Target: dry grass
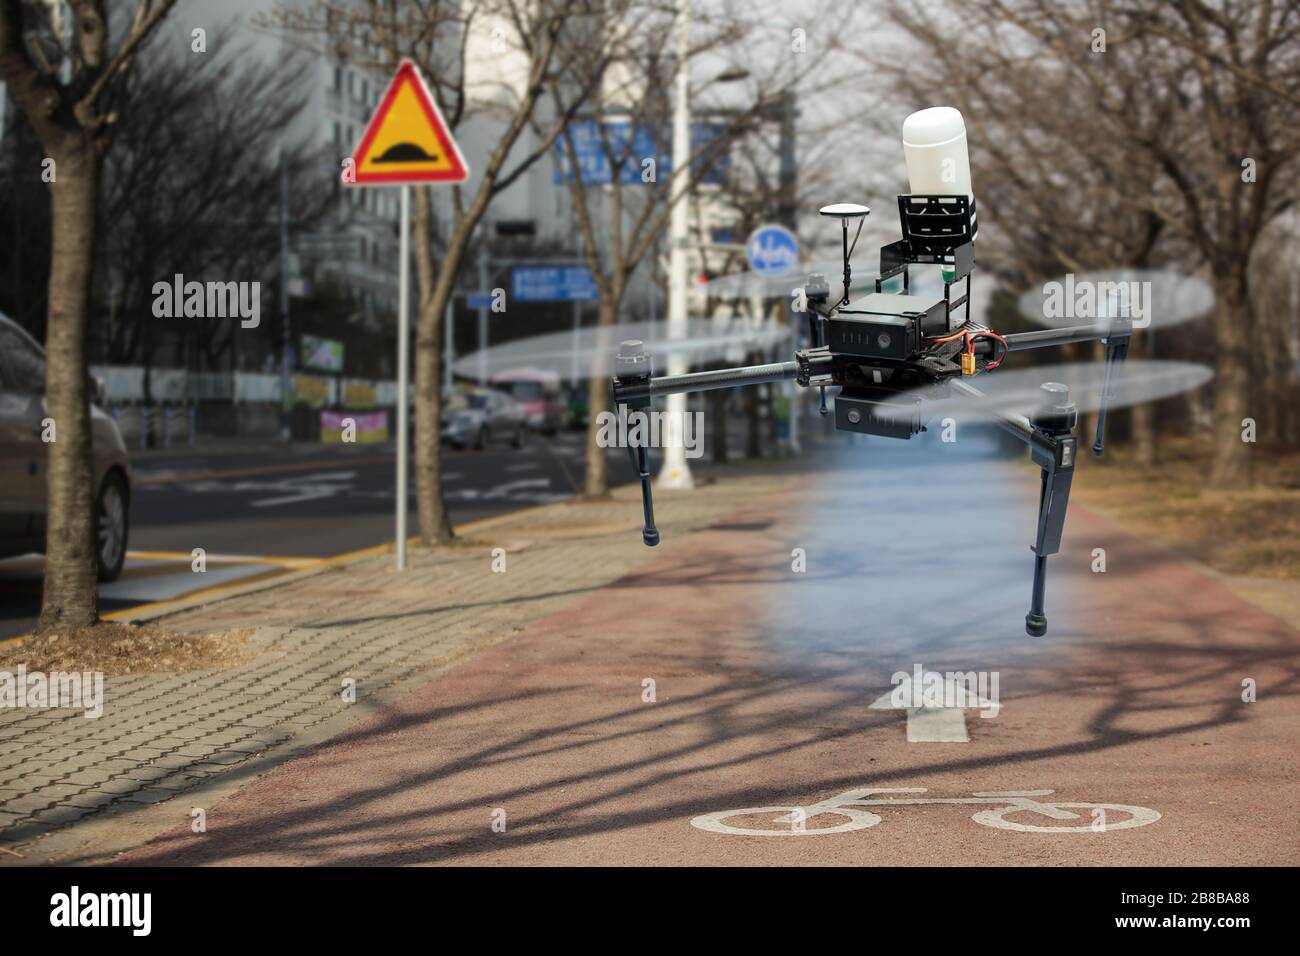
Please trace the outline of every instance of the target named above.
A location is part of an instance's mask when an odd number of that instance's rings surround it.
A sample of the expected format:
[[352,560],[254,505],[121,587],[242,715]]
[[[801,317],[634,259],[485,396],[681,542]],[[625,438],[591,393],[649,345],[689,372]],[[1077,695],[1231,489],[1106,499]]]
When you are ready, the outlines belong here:
[[246,643],[253,629],[244,629],[217,634],[187,635],[173,633],[149,624],[141,625],[102,622],[91,627],[65,633],[24,636],[0,647],[0,670],[12,671],[21,663],[30,671],[98,671],[110,675],[226,669],[240,665],[255,656]]
[[1212,451],[1208,437],[1170,439],[1161,445],[1158,465],[1144,468],[1134,463],[1129,446],[1110,448],[1102,462],[1089,458],[1076,473],[1074,491],[1079,500],[1132,531],[1147,534],[1174,549],[1225,573],[1279,579],[1300,579],[1300,452],[1260,448],[1254,451],[1256,487],[1241,491],[1216,491],[1207,487]]

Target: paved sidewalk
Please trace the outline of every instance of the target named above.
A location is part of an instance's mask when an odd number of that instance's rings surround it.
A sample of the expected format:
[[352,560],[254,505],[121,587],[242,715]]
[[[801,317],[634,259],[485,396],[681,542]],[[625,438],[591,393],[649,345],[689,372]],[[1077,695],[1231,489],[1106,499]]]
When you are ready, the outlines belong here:
[[[748,498],[789,492],[797,477],[732,477],[685,496],[662,495],[657,502],[664,544],[654,552],[639,545],[639,501],[627,487],[605,503],[560,503],[503,517],[450,548],[413,551],[410,572],[400,579],[392,570],[392,555],[383,555],[164,618],[162,625],[177,631],[213,632],[255,625],[255,660],[228,671],[105,678],[105,715],[92,721],[73,711],[0,710],[0,863],[86,862],[137,844],[304,748],[345,729],[466,655],[513,636],[531,623],[579,600],[659,554],[689,547],[692,534]],[[505,548],[506,573],[492,572],[493,548]],[[344,681],[356,681],[356,704],[343,702]]]

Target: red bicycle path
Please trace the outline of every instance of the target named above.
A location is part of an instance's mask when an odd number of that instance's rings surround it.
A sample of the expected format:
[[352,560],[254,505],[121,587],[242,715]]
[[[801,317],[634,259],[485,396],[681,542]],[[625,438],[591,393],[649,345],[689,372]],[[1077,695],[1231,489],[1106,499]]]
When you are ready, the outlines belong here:
[[[285,763],[208,810],[208,832],[195,834],[184,824],[121,859],[129,864],[220,865],[556,864],[561,865],[1247,865],[1300,863],[1300,792],[1295,755],[1300,644],[1293,627],[1242,600],[1220,582],[1075,504],[1062,554],[1052,559],[1054,592],[1090,590],[1088,609],[1067,618],[1056,613],[1047,639],[1024,638],[1020,619],[983,625],[941,656],[971,666],[997,665],[1002,709],[992,720],[967,711],[967,743],[908,743],[904,711],[867,708],[885,691],[899,658],[880,634],[848,653],[792,658],[768,627],[771,602],[798,601],[802,579],[790,571],[790,522],[771,521],[771,503],[758,501],[624,578],[473,657],[351,730]],[[1093,832],[1085,816],[1061,832],[1020,832],[983,826],[971,817],[986,805],[878,807],[879,825],[840,833],[813,833],[844,818],[809,819],[805,834],[750,836],[709,832],[690,825],[693,817],[730,809],[812,804],[853,788],[926,788],[926,797],[964,797],[981,790],[1054,790],[1053,801],[1145,806],[1162,815],[1148,826]],[[1118,573],[1092,574],[1090,550],[1100,544]],[[768,814],[734,822],[784,829]],[[1023,811],[1010,819],[1037,826],[1051,822]],[[1246,678],[1257,686],[1255,703],[1241,699]],[[985,652],[988,630],[999,630],[998,650]]]

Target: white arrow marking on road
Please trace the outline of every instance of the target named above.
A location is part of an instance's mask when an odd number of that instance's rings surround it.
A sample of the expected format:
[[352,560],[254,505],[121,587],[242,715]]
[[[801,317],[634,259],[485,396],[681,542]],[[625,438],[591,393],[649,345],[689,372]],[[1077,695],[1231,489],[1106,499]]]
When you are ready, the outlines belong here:
[[492,499],[510,496],[515,492],[535,488],[539,489],[549,487],[551,483],[550,479],[533,479],[517,480],[497,486],[481,495],[481,499]]
[[271,507],[331,497],[351,491],[355,473],[350,471],[336,471],[311,474],[268,483],[256,482],[240,482],[237,486],[238,490],[278,491],[286,493],[281,496],[249,502],[251,507]]
[[932,695],[937,693],[930,681],[936,681],[942,689],[941,701],[954,701],[954,706],[911,706],[907,703],[919,698],[924,700],[926,695],[922,692],[913,697],[911,677],[904,678],[894,689],[880,696],[870,705],[870,709],[907,709],[907,742],[970,742],[964,710],[994,708],[999,706],[969,691],[965,684],[937,672],[927,671],[922,680],[922,687],[930,689]]

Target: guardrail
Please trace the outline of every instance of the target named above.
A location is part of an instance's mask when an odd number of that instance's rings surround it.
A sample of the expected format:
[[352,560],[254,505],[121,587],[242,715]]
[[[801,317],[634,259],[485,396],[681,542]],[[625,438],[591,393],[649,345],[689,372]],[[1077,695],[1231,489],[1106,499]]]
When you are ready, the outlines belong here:
[[[277,373],[230,372],[194,372],[173,368],[152,368],[149,373],[149,395],[153,403],[229,402],[279,404],[281,400],[281,376]],[[298,372],[294,375],[295,395],[310,404],[383,407],[396,405],[397,389],[395,381],[319,375]],[[91,374],[105,382],[105,403],[113,405],[142,403],[145,399],[145,368],[138,366],[91,366]]]

